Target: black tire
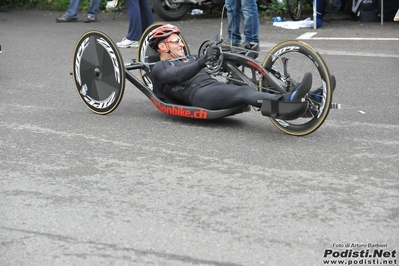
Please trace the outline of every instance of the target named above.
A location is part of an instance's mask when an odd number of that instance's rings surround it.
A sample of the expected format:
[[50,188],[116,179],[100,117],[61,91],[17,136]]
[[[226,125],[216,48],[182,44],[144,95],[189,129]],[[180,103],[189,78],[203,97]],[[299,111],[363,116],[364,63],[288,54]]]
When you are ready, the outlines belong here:
[[[149,43],[148,36],[151,31],[161,26],[167,24],[163,22],[158,22],[149,26],[143,33],[139,41],[137,52],[137,60],[142,63],[148,66],[147,70],[142,69],[138,69],[139,76],[144,84],[151,89],[153,88],[152,81],[150,75],[150,71],[147,71],[155,63],[149,62],[151,58],[158,55],[157,52],[152,49],[148,44]],[[189,55],[190,53],[188,46],[186,42],[181,34],[179,34],[179,37],[182,41],[184,45],[184,51],[186,55]]]
[[286,4],[287,6],[288,12],[291,18],[295,21],[299,20],[301,18],[302,6],[301,0],[286,0]]
[[161,18],[167,21],[176,21],[181,19],[185,16],[188,11],[189,7],[189,4],[177,4],[172,2],[174,1],[166,0],[152,0],[152,6],[154,10],[155,13]]
[[94,113],[103,115],[111,113],[119,104],[123,96],[125,85],[125,73],[123,60],[115,43],[106,35],[99,31],[93,30],[87,32],[82,35],[75,46],[72,65],[75,86],[80,97],[84,104]]
[[[313,79],[312,86],[309,92],[305,97],[308,107],[307,111],[301,117],[294,120],[285,120],[270,118],[271,122],[280,130],[288,134],[298,136],[303,136],[311,133],[318,129],[323,123],[327,117],[330,109],[333,91],[329,71],[325,63],[317,51],[307,44],[299,41],[285,41],[272,48],[264,60],[262,65],[276,77],[287,90],[287,92],[292,91],[302,79],[306,72],[311,72]],[[313,97],[315,90],[322,88],[321,102],[315,101]],[[283,63],[286,59],[287,64],[284,71]]]

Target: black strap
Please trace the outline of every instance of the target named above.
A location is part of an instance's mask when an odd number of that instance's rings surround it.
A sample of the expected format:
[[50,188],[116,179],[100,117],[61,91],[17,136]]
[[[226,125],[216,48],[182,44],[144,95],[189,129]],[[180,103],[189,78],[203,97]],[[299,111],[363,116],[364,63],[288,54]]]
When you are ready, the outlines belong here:
[[271,101],[271,113],[270,117],[275,118],[277,117],[278,113],[278,101],[272,100]]

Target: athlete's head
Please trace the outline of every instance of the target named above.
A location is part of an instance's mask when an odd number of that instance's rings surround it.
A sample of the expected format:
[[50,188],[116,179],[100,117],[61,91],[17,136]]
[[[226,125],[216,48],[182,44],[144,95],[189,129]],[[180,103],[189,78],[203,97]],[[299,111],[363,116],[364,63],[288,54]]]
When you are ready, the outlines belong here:
[[180,37],[179,38],[180,31],[177,27],[170,24],[166,24],[159,27],[153,30],[149,35],[149,46],[156,51],[161,54],[161,57],[166,55],[164,54],[168,54],[174,58],[185,57],[184,50],[184,44]]

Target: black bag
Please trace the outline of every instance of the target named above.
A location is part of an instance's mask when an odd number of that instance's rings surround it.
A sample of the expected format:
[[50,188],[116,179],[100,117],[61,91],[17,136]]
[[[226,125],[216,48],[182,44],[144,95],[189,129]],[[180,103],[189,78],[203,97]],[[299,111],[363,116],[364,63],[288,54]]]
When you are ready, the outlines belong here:
[[356,17],[358,21],[367,22],[377,22],[381,19],[380,18],[378,14],[378,0],[357,0],[357,3],[355,0],[353,3],[352,10],[356,15]]
[[352,12],[356,14],[357,12],[361,10],[366,11],[372,11],[377,9],[378,11],[378,0],[353,0],[352,5]]
[[359,7],[359,10],[368,11],[378,10],[378,0],[362,0]]
[[357,20],[363,22],[379,22],[380,20],[380,18],[378,14],[377,10],[367,11],[360,10],[357,14]]

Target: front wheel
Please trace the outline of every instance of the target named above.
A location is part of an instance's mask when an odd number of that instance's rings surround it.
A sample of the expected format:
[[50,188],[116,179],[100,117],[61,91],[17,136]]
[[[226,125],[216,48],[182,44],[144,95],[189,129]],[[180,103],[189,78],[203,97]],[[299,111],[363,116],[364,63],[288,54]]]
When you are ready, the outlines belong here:
[[264,60],[262,66],[269,71],[276,77],[287,92],[291,92],[299,85],[306,72],[310,72],[313,78],[312,82],[312,86],[309,92],[304,98],[308,106],[306,112],[299,118],[292,120],[285,120],[274,118],[270,118],[271,122],[280,130],[291,135],[301,136],[309,134],[318,129],[326,119],[330,109],[333,91],[329,72],[325,63],[317,51],[307,44],[300,41],[285,41],[272,48]]
[[152,2],[152,6],[156,14],[163,19],[167,21],[177,21],[181,19],[185,16],[188,11],[189,8],[189,4],[185,3],[179,4],[173,3],[173,1],[169,0],[153,0]]

